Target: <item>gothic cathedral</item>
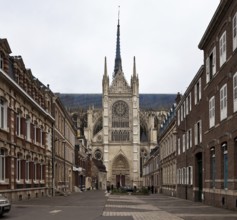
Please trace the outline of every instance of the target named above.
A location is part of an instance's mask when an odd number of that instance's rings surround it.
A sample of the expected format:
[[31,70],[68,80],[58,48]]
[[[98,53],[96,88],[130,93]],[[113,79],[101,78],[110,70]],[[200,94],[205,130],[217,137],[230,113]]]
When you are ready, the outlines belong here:
[[102,160],[107,170],[107,184],[115,186],[129,186],[133,187],[142,185],[141,179],[142,169],[142,164],[150,150],[157,145],[157,129],[155,129],[155,115],[145,111],[141,111],[139,107],[139,79],[136,70],[136,64],[134,56],[133,71],[131,78],[130,85],[125,78],[122,66],[122,62],[120,52],[120,25],[118,19],[117,32],[116,53],[114,70],[111,84],[107,70],[106,57],[105,60],[103,80],[102,109],[98,109],[90,108],[87,113],[87,127],[85,130],[85,136],[87,140],[87,144],[91,147],[93,157],[98,160]]

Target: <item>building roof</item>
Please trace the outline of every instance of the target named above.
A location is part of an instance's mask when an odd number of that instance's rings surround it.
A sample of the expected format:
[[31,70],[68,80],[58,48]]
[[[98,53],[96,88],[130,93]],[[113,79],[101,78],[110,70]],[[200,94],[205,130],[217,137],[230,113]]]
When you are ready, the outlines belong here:
[[[95,108],[101,109],[102,107],[102,94],[74,94],[58,93],[57,95],[59,96],[63,104],[65,105],[66,109],[70,109],[79,108],[87,109],[92,106]],[[140,102],[140,106],[141,110],[168,110],[173,104],[175,102],[176,94],[140,94],[139,96]]]

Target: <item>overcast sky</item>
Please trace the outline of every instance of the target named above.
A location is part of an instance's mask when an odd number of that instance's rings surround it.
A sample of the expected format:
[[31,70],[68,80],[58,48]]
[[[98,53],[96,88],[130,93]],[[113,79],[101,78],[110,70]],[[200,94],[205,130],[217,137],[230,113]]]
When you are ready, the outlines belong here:
[[111,82],[114,65],[116,42],[116,33],[118,17],[118,6],[120,5],[121,54],[123,70],[126,78],[129,83],[133,68],[133,56],[135,56],[140,83],[140,93],[171,93],[184,92],[203,62],[203,52],[198,49],[198,45],[218,5],[221,0],[1,0],[0,9],[0,38],[7,38],[12,51],[12,55],[21,55],[27,68],[31,69],[34,76],[38,78],[45,85],[49,84],[52,91],[63,93],[102,93],[102,78],[104,71],[104,57],[107,56],[107,67]]

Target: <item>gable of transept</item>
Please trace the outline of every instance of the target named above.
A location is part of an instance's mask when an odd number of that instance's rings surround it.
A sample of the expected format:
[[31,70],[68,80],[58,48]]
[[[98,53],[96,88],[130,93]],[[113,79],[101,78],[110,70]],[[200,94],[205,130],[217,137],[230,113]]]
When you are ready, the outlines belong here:
[[114,78],[110,87],[109,90],[110,93],[130,93],[132,92],[131,88],[127,82],[122,71],[118,71]]

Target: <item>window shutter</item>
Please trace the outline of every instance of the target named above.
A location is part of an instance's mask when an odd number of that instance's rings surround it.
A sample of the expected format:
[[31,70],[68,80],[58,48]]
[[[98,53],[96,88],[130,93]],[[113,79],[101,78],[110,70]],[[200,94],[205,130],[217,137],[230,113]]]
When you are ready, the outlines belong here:
[[[206,59],[206,82],[207,84],[210,80],[210,70],[209,72],[210,68],[209,55]],[[195,105],[196,103],[196,92],[195,94]]]

